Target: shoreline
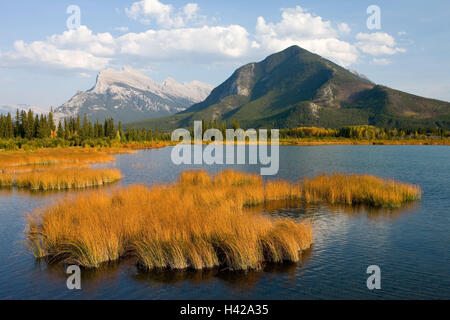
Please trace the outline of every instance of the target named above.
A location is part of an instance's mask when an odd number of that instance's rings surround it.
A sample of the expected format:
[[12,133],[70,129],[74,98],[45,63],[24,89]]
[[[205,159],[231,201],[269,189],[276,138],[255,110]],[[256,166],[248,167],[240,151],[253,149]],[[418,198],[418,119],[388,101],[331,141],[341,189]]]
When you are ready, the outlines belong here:
[[[383,145],[398,146],[415,146],[419,145],[426,146],[450,146],[450,139],[423,139],[373,140],[336,139],[279,139],[278,146],[316,146],[339,145],[354,145],[377,146]],[[112,143],[111,146],[65,146],[45,147],[6,149],[0,149],[0,154],[15,152],[32,152],[36,150],[72,149],[81,150],[105,151],[113,155],[131,152],[138,150],[156,149],[163,148],[170,146],[175,146],[183,142],[162,140],[160,141],[145,141],[138,143],[133,142],[127,143]],[[223,140],[222,145],[259,145],[259,142],[255,143],[247,141],[243,142],[236,141],[232,143]],[[216,144],[215,142],[207,141],[201,141],[202,145]],[[195,145],[194,141],[191,141],[190,145]],[[266,145],[271,145],[270,139]]]

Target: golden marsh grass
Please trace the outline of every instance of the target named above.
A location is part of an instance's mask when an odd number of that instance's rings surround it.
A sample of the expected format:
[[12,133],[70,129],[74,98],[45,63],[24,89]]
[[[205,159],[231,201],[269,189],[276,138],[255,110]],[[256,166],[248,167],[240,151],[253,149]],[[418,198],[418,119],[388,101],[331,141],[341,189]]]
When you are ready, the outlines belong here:
[[[36,257],[46,257],[51,261],[62,261],[95,269],[105,262],[111,262],[130,255],[136,258],[139,266],[144,269],[203,269],[221,266],[230,270],[241,270],[260,269],[265,262],[300,261],[302,250],[309,248],[312,242],[312,222],[298,224],[288,219],[275,219],[245,210],[245,204],[249,201],[265,201],[262,181],[259,177],[228,171],[220,173],[213,177],[202,171],[183,173],[176,184],[149,187],[137,185],[108,192],[102,191],[63,201],[29,217],[28,241]],[[240,193],[251,194],[252,189],[258,190],[251,200]]]
[[56,148],[52,149],[21,150],[17,151],[0,151],[0,169],[3,170],[7,168],[22,166],[37,165],[73,164],[88,164],[113,161],[114,159],[112,152],[118,152],[120,150],[112,150],[110,153],[108,149],[98,150],[100,149],[82,148]]
[[323,202],[331,204],[360,205],[366,205],[372,207],[398,208],[404,204],[421,199],[421,188],[416,185],[398,182],[394,180],[381,178],[370,175],[343,174],[337,173],[332,175],[324,174],[311,178],[304,178],[300,183],[292,183],[282,180],[268,181],[265,186],[265,200],[282,200],[287,199],[304,201],[305,202]]
[[327,175],[323,174],[311,179],[307,178],[303,179],[302,186],[301,197],[308,201],[322,201],[334,204],[347,204],[358,205],[362,204],[375,207],[389,207],[393,208],[398,207],[406,203],[421,199],[421,190],[419,186],[395,181],[396,180],[379,178],[371,175],[355,175],[337,174]]
[[116,169],[103,169],[81,168],[67,168],[63,169],[59,168],[52,169],[40,170],[29,172],[24,172],[16,174],[14,178],[14,185],[20,188],[25,188],[36,191],[37,190],[56,190],[75,189],[86,188],[96,186],[100,186],[118,181],[122,178],[120,171]]
[[13,177],[14,176],[10,173],[0,173],[0,188],[11,187],[13,186],[13,181],[14,183]]
[[289,219],[276,219],[262,214],[262,210],[249,210],[248,207],[277,200],[287,200],[291,203],[322,201],[333,203],[394,207],[420,198],[420,187],[370,176],[335,174],[303,179],[300,183],[291,183],[281,180],[264,183],[260,176],[228,170],[212,175],[204,171],[184,171],[175,183],[150,187],[137,185],[110,191],[93,192],[73,199],[69,198],[29,216],[28,240],[35,257],[45,257],[52,262],[62,261],[96,269],[105,262],[112,262],[128,256],[135,258],[139,267],[146,270],[161,269],[206,269],[219,266],[231,270],[261,269],[265,262],[299,261],[303,250],[309,248],[313,241],[311,220],[299,224]]
[[95,186],[99,186],[114,182],[121,179],[121,173],[116,169],[95,169],[89,168],[90,164],[102,162],[109,162],[114,160],[113,153],[135,152],[134,150],[115,148],[94,149],[88,148],[57,148],[53,149],[38,149],[30,151],[23,150],[17,151],[4,151],[0,152],[0,188],[16,186],[20,188],[27,188],[33,190],[57,190],[85,188]]

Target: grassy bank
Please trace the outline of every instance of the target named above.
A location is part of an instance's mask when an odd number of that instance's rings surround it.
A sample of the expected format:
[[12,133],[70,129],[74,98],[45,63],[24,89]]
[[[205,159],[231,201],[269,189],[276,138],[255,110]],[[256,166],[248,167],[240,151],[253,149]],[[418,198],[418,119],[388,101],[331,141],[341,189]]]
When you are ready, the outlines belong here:
[[[127,150],[150,149],[161,148],[178,144],[178,142],[168,140],[142,141],[132,141],[128,142],[110,141],[107,143],[92,143],[83,145],[83,147],[75,147],[69,144],[61,143],[55,143],[50,138],[48,143],[40,142],[38,138],[27,142],[8,141],[0,140],[0,152],[11,152],[16,151],[18,152],[38,150],[49,150],[54,149],[61,150],[68,149],[70,150],[75,149],[98,150],[115,150],[118,152]],[[335,137],[305,137],[301,138],[293,137],[288,138],[279,138],[279,145],[290,146],[304,146],[327,145],[450,145],[450,138],[445,137],[441,138],[435,137],[431,138],[406,138],[384,139],[375,139]],[[211,142],[203,142],[203,144],[208,144]],[[269,138],[268,144],[271,143]],[[224,144],[228,143],[224,140]],[[244,144],[248,144],[247,140]]]
[[450,145],[450,139],[446,138],[442,139],[376,139],[372,140],[362,139],[338,138],[290,138],[288,139],[280,139],[279,144],[282,145],[305,146],[326,145],[395,145]]

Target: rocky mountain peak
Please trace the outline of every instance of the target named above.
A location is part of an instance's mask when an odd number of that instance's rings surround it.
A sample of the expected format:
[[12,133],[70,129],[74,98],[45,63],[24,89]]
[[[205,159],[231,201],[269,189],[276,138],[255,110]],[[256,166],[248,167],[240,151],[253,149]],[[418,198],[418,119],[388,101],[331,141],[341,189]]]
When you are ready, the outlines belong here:
[[55,110],[60,117],[82,115],[86,113],[92,120],[112,117],[119,121],[133,121],[139,119],[173,114],[184,110],[193,104],[201,101],[207,97],[212,89],[211,85],[197,81],[186,83],[180,83],[170,77],[160,84],[141,72],[130,67],[125,67],[119,71],[108,69],[100,72],[97,76],[96,83],[90,90],[79,92],[67,102]]

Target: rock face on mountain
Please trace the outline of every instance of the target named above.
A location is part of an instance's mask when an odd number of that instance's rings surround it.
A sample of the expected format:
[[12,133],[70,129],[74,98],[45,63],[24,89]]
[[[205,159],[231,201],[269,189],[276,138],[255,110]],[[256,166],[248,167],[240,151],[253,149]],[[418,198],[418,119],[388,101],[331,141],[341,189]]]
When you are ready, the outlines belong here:
[[212,90],[213,86],[197,81],[182,84],[170,78],[161,83],[156,82],[139,72],[130,68],[126,67],[122,71],[106,70],[99,73],[94,87],[87,91],[78,93],[67,102],[55,110],[55,115],[59,118],[67,116],[74,116],[87,114],[88,118],[93,120],[97,119],[101,120],[111,117],[118,121],[126,122],[173,114],[184,110],[193,104],[204,100]]
[[150,128],[156,126],[167,129],[191,126],[194,120],[224,120],[229,123],[233,120],[239,120],[242,127],[247,128],[251,127],[258,128],[263,127],[280,128],[306,126],[340,127],[350,125],[361,125],[368,124],[383,127],[426,127],[443,126],[450,127],[450,103],[416,96],[373,83],[366,77],[352,70],[348,70],[330,61],[297,46],[292,46],[257,63],[250,63],[236,70],[230,78],[214,89],[205,100],[173,116],[132,123],[129,126]]

